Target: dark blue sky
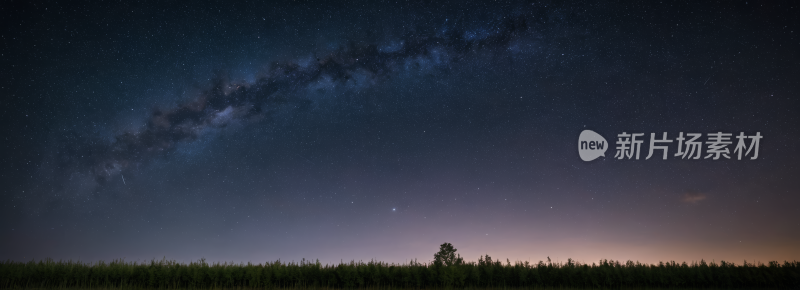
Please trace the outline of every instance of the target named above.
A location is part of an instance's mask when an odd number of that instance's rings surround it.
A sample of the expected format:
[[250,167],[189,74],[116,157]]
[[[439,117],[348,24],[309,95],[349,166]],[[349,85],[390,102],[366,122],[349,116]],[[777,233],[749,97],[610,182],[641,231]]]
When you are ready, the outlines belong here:
[[[146,260],[164,257],[177,260],[254,261],[318,259],[329,264],[340,260],[429,261],[440,243],[451,242],[468,261],[484,254],[514,260],[572,259],[590,263],[601,258],[644,262],[710,260],[795,260],[800,258],[800,223],[796,217],[798,202],[797,100],[800,65],[797,4],[744,2],[647,4],[519,2],[436,3],[367,1],[337,4],[298,1],[270,3],[41,3],[12,1],[3,5],[1,86],[4,147],[0,171],[0,259]],[[669,160],[646,159],[650,133],[665,133],[672,140],[682,133],[725,133],[762,134],[758,160],[684,160],[674,156],[678,144],[671,144]],[[586,128],[600,134],[615,146],[618,133],[645,133],[641,160],[614,159],[614,146],[600,159],[586,163],[577,156],[578,136]]]

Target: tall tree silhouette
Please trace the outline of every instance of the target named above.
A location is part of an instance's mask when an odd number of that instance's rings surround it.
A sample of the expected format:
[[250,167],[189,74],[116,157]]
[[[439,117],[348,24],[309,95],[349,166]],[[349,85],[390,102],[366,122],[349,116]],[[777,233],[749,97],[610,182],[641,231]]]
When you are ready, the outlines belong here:
[[440,251],[434,254],[434,264],[439,265],[451,266],[454,265],[459,265],[463,263],[463,259],[458,255],[456,253],[457,249],[456,249],[449,243],[443,243],[440,247]]

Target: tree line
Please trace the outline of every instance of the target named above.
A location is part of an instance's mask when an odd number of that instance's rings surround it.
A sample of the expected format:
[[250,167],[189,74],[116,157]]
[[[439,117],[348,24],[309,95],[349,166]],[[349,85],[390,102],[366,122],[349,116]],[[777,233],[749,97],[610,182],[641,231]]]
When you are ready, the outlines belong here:
[[590,264],[576,262],[569,258],[566,263],[542,262],[532,263],[494,260],[489,255],[481,256],[477,262],[464,262],[460,256],[453,255],[455,249],[443,247],[431,263],[408,262],[402,265],[374,261],[341,263],[332,265],[304,260],[287,263],[278,261],[261,264],[207,263],[204,259],[186,264],[165,260],[140,263],[117,260],[110,262],[85,263],[69,261],[54,261],[49,259],[37,262],[0,261],[0,288],[56,288],[69,287],[92,288],[116,288],[120,287],[181,289],[186,288],[236,288],[240,287],[265,289],[280,288],[403,288],[412,289],[435,288],[548,288],[556,287],[575,288],[627,288],[631,287],[662,288],[771,288],[800,289],[800,265],[797,261],[780,263],[771,261],[767,264],[716,262],[701,261],[690,263],[662,262],[655,265],[629,261],[624,262],[605,260]]

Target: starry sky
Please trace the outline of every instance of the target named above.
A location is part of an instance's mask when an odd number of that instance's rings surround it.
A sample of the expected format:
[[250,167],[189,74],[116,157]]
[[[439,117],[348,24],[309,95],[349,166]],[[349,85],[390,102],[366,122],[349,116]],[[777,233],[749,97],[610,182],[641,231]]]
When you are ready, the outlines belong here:
[[[495,258],[535,262],[542,260],[593,262],[603,259],[642,261],[779,261],[800,259],[799,165],[800,45],[797,3],[749,1],[631,4],[592,1],[575,3],[512,1],[462,2],[361,1],[341,3],[299,1],[253,2],[61,2],[10,1],[1,5],[0,87],[3,135],[0,162],[0,259],[147,260],[158,259],[254,262],[318,259],[323,263],[374,259],[387,262],[430,261],[441,243],[451,242],[469,262],[487,253]],[[650,133],[665,133],[673,140],[681,133],[727,133],[733,133],[732,153],[739,133],[761,135],[758,159],[683,159],[675,156],[677,141],[668,146],[669,159],[647,158]],[[578,155],[578,135],[584,130],[596,131],[611,143],[605,157],[585,163]],[[640,160],[614,158],[618,133],[644,133]]]

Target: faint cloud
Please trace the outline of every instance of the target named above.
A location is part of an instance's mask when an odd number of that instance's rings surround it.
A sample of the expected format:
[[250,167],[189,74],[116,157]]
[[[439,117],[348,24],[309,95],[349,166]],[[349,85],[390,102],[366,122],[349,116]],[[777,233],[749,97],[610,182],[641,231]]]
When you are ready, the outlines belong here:
[[708,198],[706,195],[700,192],[696,191],[686,191],[681,197],[681,202],[688,204],[696,204]]

